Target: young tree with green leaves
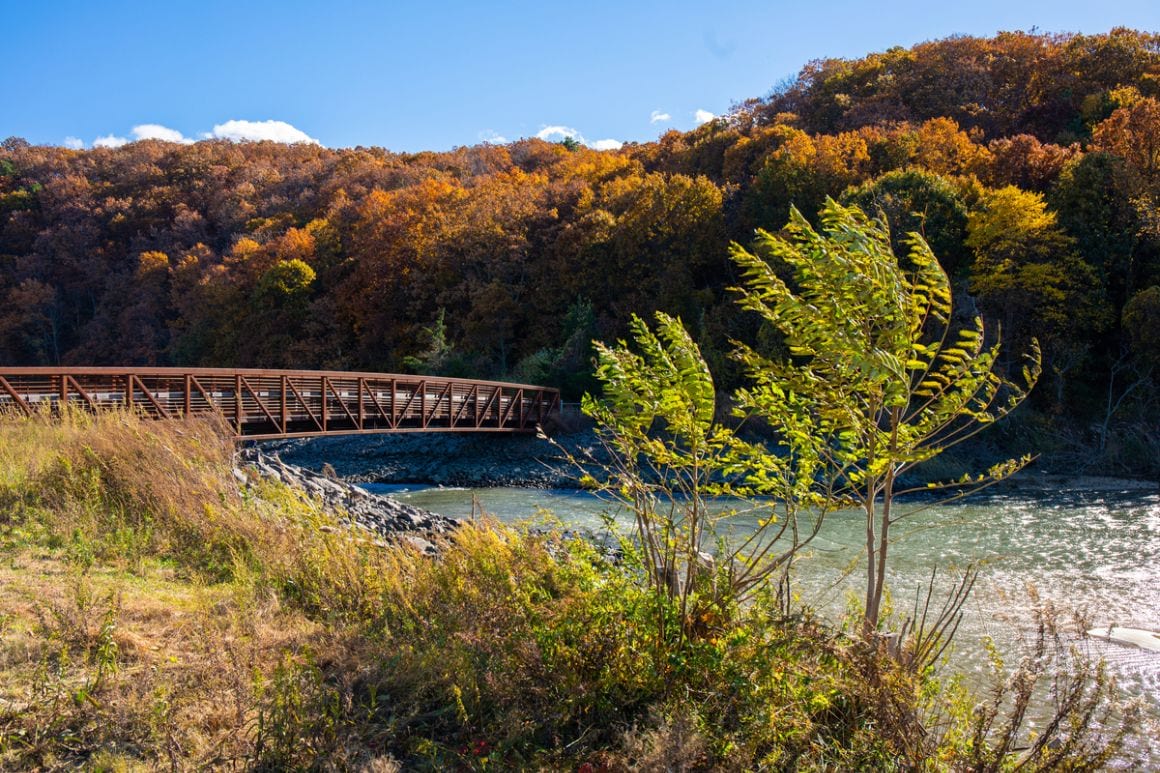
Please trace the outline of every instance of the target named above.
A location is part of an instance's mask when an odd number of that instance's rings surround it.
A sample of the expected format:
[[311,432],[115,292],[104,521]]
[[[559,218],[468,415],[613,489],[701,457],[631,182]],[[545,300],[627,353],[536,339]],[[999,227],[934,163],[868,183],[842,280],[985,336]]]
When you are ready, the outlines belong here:
[[[716,389],[711,374],[697,346],[679,319],[658,312],[656,333],[638,316],[630,322],[635,347],[597,343],[597,377],[603,384],[603,398],[584,397],[583,410],[596,421],[599,434],[614,460],[602,470],[603,480],[586,474],[584,482],[624,504],[635,515],[636,545],[648,584],[675,607],[682,637],[712,628],[712,620],[728,620],[738,605],[776,578],[783,603],[789,603],[789,571],[796,553],[816,535],[826,511],[837,498],[821,483],[827,471],[821,464],[823,447],[831,440],[816,423],[807,403],[789,396],[765,417],[779,431],[776,450],[743,441],[731,428],[716,422]],[[756,518],[756,528],[744,538],[730,539],[729,522],[742,514]],[[657,621],[661,640],[666,640],[667,616],[662,612]]]
[[[735,244],[731,253],[745,275],[739,302],[782,332],[789,357],[779,361],[741,344],[736,354],[753,382],[736,393],[739,414],[759,417],[771,426],[775,439],[769,448],[743,441],[732,430],[715,422],[715,386],[700,352],[679,320],[659,313],[657,334],[637,317],[631,325],[637,352],[623,342],[613,348],[597,342],[597,376],[604,386],[603,399],[586,398],[583,409],[594,418],[614,460],[603,481],[588,480],[625,503],[634,514],[642,559],[650,584],[678,604],[683,628],[691,628],[707,603],[724,611],[776,576],[785,583],[795,554],[815,536],[826,512],[851,505],[865,512],[867,571],[862,634],[870,639],[878,631],[886,581],[892,526],[936,501],[903,506],[898,497],[917,491],[900,486],[900,477],[1015,410],[1040,376],[1040,357],[1035,342],[1019,383],[997,372],[999,342],[988,342],[981,318],[964,327],[953,323],[950,281],[922,236],[909,234],[904,262],[895,257],[887,224],[828,199],[820,214],[821,234],[795,209],[781,236],[759,231],[754,253]],[[774,502],[751,538],[731,544],[720,530],[738,511],[710,507],[715,497],[768,495]],[[1025,457],[999,463],[985,473],[921,487],[922,491],[946,493],[941,502],[958,499],[1010,476],[1030,461]],[[808,513],[808,528],[798,528]]]
[[[815,444],[818,468],[826,480],[841,480],[842,487],[825,491],[827,504],[853,504],[865,512],[866,581],[863,632],[869,638],[878,630],[886,581],[892,526],[931,503],[927,502],[901,509],[899,477],[1003,417],[1020,404],[1040,374],[1040,358],[1035,343],[1019,384],[996,371],[999,342],[988,343],[981,318],[964,327],[953,323],[950,281],[926,242],[916,233],[910,234],[904,261],[894,255],[888,225],[828,199],[820,214],[821,234],[795,208],[781,235],[759,231],[753,253],[734,243],[731,254],[743,272],[744,284],[738,289],[743,307],[758,314],[782,332],[790,358],[776,361],[742,345],[738,353],[754,383],[737,394],[742,411],[761,416],[779,416],[788,400],[807,416],[813,432],[828,442]],[[984,474],[922,488],[948,492],[946,499],[956,499],[1007,477],[1029,462],[1027,457],[998,464]]]

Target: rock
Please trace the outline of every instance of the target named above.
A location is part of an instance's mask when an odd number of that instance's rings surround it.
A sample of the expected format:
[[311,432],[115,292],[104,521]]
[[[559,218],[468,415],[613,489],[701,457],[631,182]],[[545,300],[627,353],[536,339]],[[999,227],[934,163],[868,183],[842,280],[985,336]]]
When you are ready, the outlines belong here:
[[[425,554],[438,553],[434,540],[454,530],[460,521],[397,501],[389,497],[369,492],[351,483],[326,477],[320,473],[285,463],[277,456],[268,456],[255,447],[242,450],[241,460],[262,478],[278,481],[317,499],[325,510],[353,526],[395,542],[403,541],[413,545]],[[247,486],[249,478],[243,469],[234,469],[234,476]]]
[[410,534],[402,536],[402,539],[426,555],[433,556],[438,555],[438,549],[433,543],[418,536]]
[[1160,653],[1160,632],[1143,629],[1131,628],[1119,626],[1111,626],[1104,628],[1096,628],[1086,631],[1089,636],[1121,644],[1133,646],[1153,652]]
[[[260,448],[250,447],[240,452],[240,461],[246,468],[236,467],[233,474],[244,485],[249,486],[255,472],[261,478],[278,481],[318,500],[326,511],[336,516],[350,527],[368,533],[368,544],[382,546],[388,544],[406,544],[426,555],[434,556],[439,554],[438,542],[455,530],[463,521],[422,509],[380,494],[370,492],[352,483],[284,462],[279,456],[266,454]],[[595,533],[585,529],[554,530],[538,528],[533,533],[565,541],[578,539],[588,542],[607,560],[617,564],[624,558],[618,541],[608,532]],[[324,531],[333,531],[332,527],[323,526]]]

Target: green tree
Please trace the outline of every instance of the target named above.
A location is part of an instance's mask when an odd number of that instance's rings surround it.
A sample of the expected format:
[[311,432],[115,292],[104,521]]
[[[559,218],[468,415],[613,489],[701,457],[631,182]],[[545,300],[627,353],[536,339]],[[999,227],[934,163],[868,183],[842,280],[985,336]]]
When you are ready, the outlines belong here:
[[1054,377],[1056,408],[1062,408],[1069,375],[1084,361],[1096,336],[1108,327],[1111,317],[1107,295],[1096,270],[1076,253],[1075,241],[1059,227],[1055,213],[1049,210],[1042,195],[1009,186],[984,193],[979,208],[968,216],[966,245],[976,253],[969,284],[984,314],[1001,322],[1005,337],[1021,346],[1036,337],[1043,341],[1045,361]]
[[447,375],[456,360],[455,350],[448,339],[444,308],[440,308],[435,320],[431,326],[423,329],[423,334],[427,341],[425,348],[417,354],[404,357],[404,365],[411,372],[426,375]]
[[[1019,405],[1039,376],[1037,346],[1019,384],[997,372],[998,343],[986,344],[982,319],[959,329],[951,324],[952,299],[949,279],[925,241],[916,232],[909,235],[905,270],[892,250],[889,228],[882,220],[870,220],[859,210],[828,200],[820,215],[824,233],[817,232],[795,208],[783,236],[759,230],[754,253],[734,244],[731,253],[744,274],[740,303],[782,331],[791,357],[776,361],[744,346],[739,353],[755,383],[738,394],[743,409],[760,416],[779,415],[786,400],[796,401],[813,433],[829,441],[816,447],[818,464],[829,470],[828,480],[843,480],[843,489],[825,492],[827,503],[847,502],[864,510],[867,568],[863,630],[870,637],[879,627],[892,527],[916,509],[898,508],[899,476],[972,436]],[[944,484],[957,497],[1011,475],[1029,461],[1025,458],[998,464],[983,475]]]
[[312,356],[306,332],[306,324],[310,316],[310,305],[316,282],[316,274],[312,267],[298,257],[288,260],[280,260],[265,270],[258,279],[240,319],[241,328],[251,332],[239,341],[238,350],[247,362],[264,366],[299,367],[309,362]]
[[279,310],[301,305],[310,292],[316,275],[313,269],[301,259],[295,258],[290,260],[279,261],[264,272],[259,281],[254,295],[257,305],[271,309]]
[[570,305],[561,322],[560,336],[565,340],[558,346],[546,346],[522,358],[511,374],[516,381],[532,384],[551,384],[560,388],[562,399],[575,400],[596,387],[591,368],[596,321],[592,303],[586,297],[579,297]]
[[1140,251],[1142,224],[1139,218],[1139,211],[1132,201],[1130,187],[1124,161],[1108,152],[1090,152],[1066,166],[1049,195],[1050,206],[1058,215],[1060,225],[1074,240],[1079,254],[1099,272],[1101,283],[1106,289],[1108,300],[1114,308],[1122,308],[1128,297],[1137,287],[1141,276]]
[[894,249],[898,251],[905,248],[905,234],[916,231],[922,234],[950,276],[960,276],[969,268],[970,254],[963,244],[966,235],[967,209],[960,191],[947,178],[922,170],[912,168],[889,172],[872,181],[846,191],[841,198],[844,204],[857,206],[867,212],[882,211],[891,227]]
[[[679,320],[658,311],[656,334],[637,316],[630,324],[636,351],[623,342],[611,347],[597,341],[597,377],[603,384],[603,398],[584,397],[582,410],[596,420],[598,433],[614,459],[601,480],[587,474],[583,480],[627,506],[635,516],[636,542],[649,585],[676,608],[680,636],[689,638],[712,628],[712,620],[729,620],[739,604],[776,578],[787,602],[790,568],[795,554],[815,536],[833,499],[816,490],[824,470],[820,462],[827,438],[801,399],[788,394],[765,416],[778,431],[777,452],[742,441],[733,430],[716,421],[716,386],[698,347]],[[770,499],[747,500],[746,513],[756,516],[756,531],[742,539],[729,539],[726,529],[739,510],[712,503],[719,497],[750,497],[761,494]],[[666,640],[669,621],[662,608],[658,617],[659,640]]]
[[1122,323],[1132,351],[1142,364],[1149,369],[1160,369],[1160,284],[1142,290],[1134,295],[1125,306],[1122,315]]

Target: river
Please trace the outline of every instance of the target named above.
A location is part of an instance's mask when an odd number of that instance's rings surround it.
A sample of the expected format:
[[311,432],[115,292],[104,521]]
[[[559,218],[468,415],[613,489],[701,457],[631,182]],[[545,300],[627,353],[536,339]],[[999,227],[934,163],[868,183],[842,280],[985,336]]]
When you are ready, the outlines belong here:
[[[1092,627],[1112,625],[1160,631],[1160,494],[1155,490],[1106,487],[1096,490],[1080,488],[979,497],[957,504],[932,507],[895,526],[888,580],[897,607],[910,606],[937,566],[942,588],[949,588],[953,569],[983,561],[981,576],[964,610],[964,618],[955,641],[953,666],[979,685],[989,666],[981,640],[990,636],[1009,664],[1018,661],[1020,638],[1029,635],[1033,621],[1034,595],[1068,610],[1081,610]],[[470,489],[370,484],[366,487],[433,511],[460,518],[472,517],[473,502],[506,523],[542,518],[548,511],[567,526],[601,530],[610,505],[591,494],[576,491],[511,488]],[[832,616],[840,615],[850,594],[860,594],[864,580],[863,549],[864,521],[858,512],[838,512],[828,517],[797,569],[797,587],[803,603]],[[1125,693],[1144,697],[1153,720],[1160,721],[1160,654],[1128,646],[1085,639],[1079,646],[1094,656],[1105,658]],[[621,524],[630,525],[627,513],[611,511]],[[1160,752],[1154,750],[1144,754],[1160,767]],[[740,517],[735,529],[752,528],[752,522]]]

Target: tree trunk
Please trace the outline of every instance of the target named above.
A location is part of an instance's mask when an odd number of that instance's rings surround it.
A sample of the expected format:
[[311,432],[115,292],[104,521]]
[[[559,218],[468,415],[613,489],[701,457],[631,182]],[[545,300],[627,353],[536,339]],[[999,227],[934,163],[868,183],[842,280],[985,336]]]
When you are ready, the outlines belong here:
[[877,625],[877,607],[875,599],[880,597],[879,588],[882,580],[878,575],[878,564],[876,560],[876,546],[877,542],[875,525],[876,517],[876,509],[872,486],[870,494],[865,503],[866,520],[867,580],[867,584],[864,605],[863,628],[863,637],[869,639]]

